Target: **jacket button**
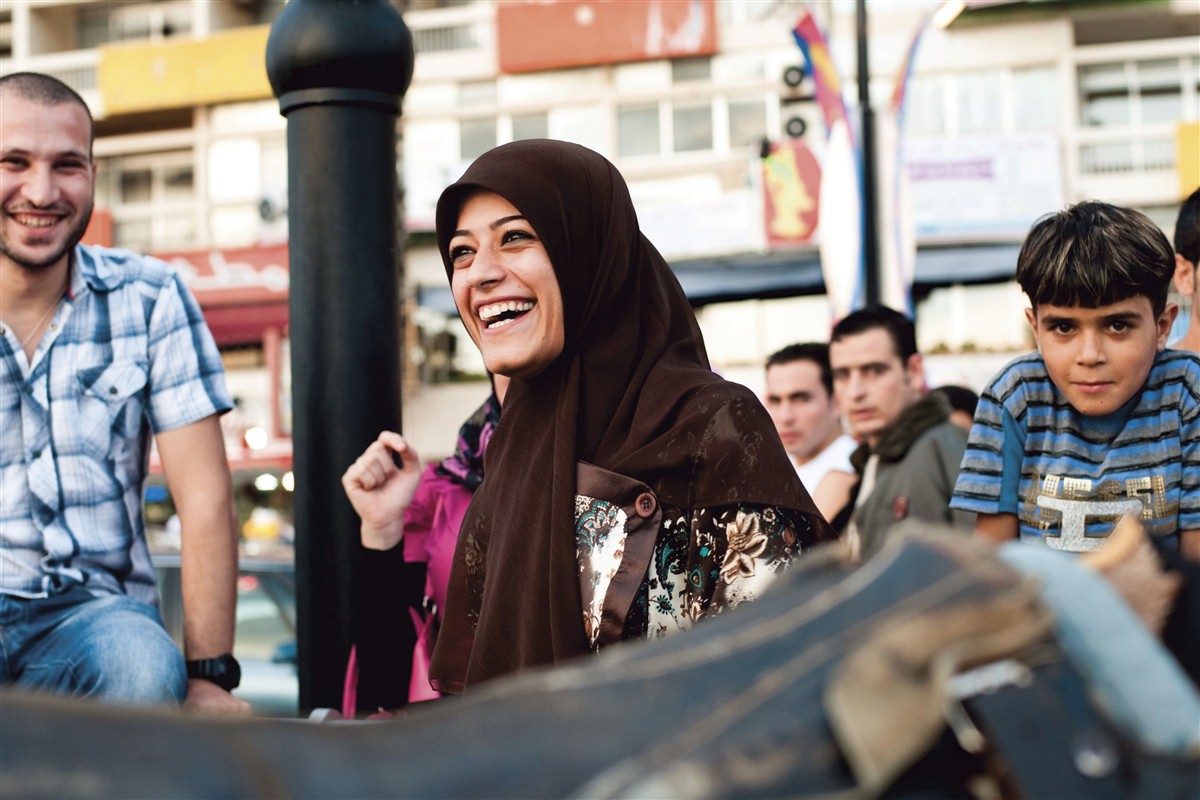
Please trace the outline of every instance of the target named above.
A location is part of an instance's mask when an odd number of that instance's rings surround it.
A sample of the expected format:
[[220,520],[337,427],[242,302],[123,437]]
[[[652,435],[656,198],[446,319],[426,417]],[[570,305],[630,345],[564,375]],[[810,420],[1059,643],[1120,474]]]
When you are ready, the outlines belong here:
[[654,512],[656,508],[656,502],[655,498],[652,494],[647,492],[639,495],[635,501],[634,506],[635,513],[644,518],[650,517]]

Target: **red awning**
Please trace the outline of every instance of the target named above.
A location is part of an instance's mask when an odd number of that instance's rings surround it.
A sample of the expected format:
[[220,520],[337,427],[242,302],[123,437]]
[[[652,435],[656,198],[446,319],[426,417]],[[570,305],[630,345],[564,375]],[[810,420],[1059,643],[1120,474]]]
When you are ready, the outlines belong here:
[[269,327],[285,333],[288,323],[288,302],[289,268],[287,243],[230,249],[159,253],[153,255],[174,265],[181,272],[200,305],[218,346],[260,343]]

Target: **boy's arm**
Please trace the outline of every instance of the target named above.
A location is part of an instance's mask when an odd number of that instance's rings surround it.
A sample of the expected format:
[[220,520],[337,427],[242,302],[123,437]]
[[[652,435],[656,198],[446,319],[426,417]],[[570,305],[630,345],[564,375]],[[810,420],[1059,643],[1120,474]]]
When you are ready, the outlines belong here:
[[1015,514],[1007,513],[990,514],[986,513],[979,513],[976,520],[976,524],[974,533],[975,537],[998,543],[1012,540],[1018,538],[1018,522]]

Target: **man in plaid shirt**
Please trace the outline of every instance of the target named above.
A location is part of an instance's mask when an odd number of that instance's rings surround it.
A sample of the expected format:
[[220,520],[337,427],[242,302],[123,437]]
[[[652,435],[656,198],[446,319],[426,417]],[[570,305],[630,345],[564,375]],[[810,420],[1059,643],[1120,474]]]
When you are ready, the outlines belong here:
[[[0,682],[127,703],[179,703],[198,710],[244,713],[250,708],[228,691],[238,680],[232,654],[237,566],[237,532],[219,415],[230,409],[220,357],[198,307],[177,273],[163,262],[119,250],[79,245],[92,211],[96,169],[92,156],[93,122],[83,99],[58,80],[30,72],[0,77]],[[142,518],[142,492],[151,434],[157,446],[182,525],[186,661],[162,626]]]

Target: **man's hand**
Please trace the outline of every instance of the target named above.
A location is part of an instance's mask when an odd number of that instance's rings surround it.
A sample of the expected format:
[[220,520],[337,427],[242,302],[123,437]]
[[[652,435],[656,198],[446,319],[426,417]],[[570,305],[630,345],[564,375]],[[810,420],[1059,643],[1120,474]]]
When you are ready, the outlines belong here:
[[191,679],[188,683],[188,695],[182,707],[187,711],[214,714],[245,716],[250,716],[252,712],[250,704],[209,681],[200,679]]

